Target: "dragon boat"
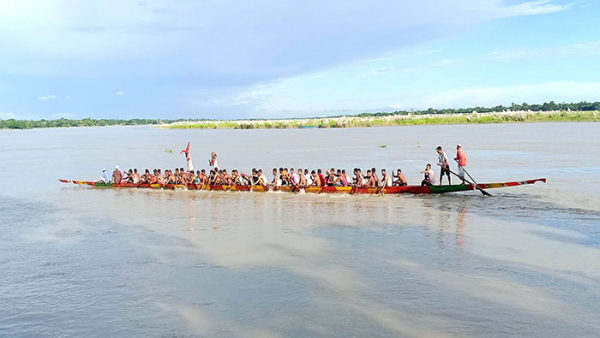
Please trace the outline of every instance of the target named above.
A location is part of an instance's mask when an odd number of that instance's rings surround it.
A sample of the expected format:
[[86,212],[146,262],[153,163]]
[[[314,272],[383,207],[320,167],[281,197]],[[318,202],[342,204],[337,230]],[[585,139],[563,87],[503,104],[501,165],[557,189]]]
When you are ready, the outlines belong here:
[[546,182],[546,178],[531,179],[531,180],[494,183],[489,183],[431,186],[396,186],[380,188],[376,187],[346,187],[328,186],[322,187],[312,186],[304,188],[298,188],[291,186],[279,186],[273,187],[258,185],[200,185],[190,184],[186,185],[176,184],[152,184],[142,183],[138,184],[128,183],[124,183],[116,184],[93,181],[59,180],[60,182],[92,187],[108,189],[114,188],[119,189],[126,188],[149,189],[181,189],[194,190],[217,191],[230,191],[263,192],[273,191],[292,192],[296,193],[303,191],[307,193],[344,194],[401,194],[405,193],[412,194],[433,194],[468,191],[477,189],[478,190],[529,185],[539,182]]

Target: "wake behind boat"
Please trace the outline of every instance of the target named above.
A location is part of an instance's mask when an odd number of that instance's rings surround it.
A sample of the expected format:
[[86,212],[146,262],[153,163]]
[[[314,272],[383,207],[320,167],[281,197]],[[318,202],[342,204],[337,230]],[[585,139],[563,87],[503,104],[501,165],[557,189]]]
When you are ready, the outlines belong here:
[[540,178],[529,180],[497,183],[463,184],[456,185],[422,186],[396,186],[379,188],[377,187],[344,187],[328,186],[322,187],[314,186],[303,188],[299,188],[291,186],[277,186],[271,187],[264,185],[207,185],[185,184],[154,184],[142,183],[138,184],[128,183],[109,183],[90,181],[65,180],[61,179],[60,182],[99,188],[128,188],[151,189],[184,189],[191,190],[224,191],[267,192],[272,191],[293,192],[297,193],[303,191],[307,193],[326,194],[435,194],[466,191],[478,189],[488,189],[510,187],[535,184],[537,181],[546,183],[546,178]]

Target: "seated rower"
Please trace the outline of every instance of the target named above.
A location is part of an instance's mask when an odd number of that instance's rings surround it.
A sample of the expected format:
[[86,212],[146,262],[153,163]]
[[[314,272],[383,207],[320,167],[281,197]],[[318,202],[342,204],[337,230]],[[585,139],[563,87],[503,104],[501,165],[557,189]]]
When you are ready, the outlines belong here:
[[305,169],[304,171],[304,175],[306,182],[305,187],[307,187],[313,185],[313,183],[312,176],[309,174],[308,169]]
[[321,169],[317,169],[317,176],[318,176],[320,181],[320,185],[318,186],[326,186],[326,182],[327,182],[325,177],[322,172]]
[[109,174],[105,168],[104,167],[103,172],[100,181],[106,184],[107,183],[109,183],[111,178]]
[[346,174],[344,169],[342,169],[339,176],[342,187],[348,187],[349,185],[349,178]]
[[134,169],[133,178],[133,183],[135,184],[139,184],[141,180],[140,176],[137,170],[137,168]]
[[317,173],[313,170],[311,173],[313,182],[313,184],[311,185],[321,187],[323,186],[323,182]]
[[127,170],[129,171],[123,171],[124,175],[122,178],[121,183],[133,183],[133,173],[131,169]]
[[150,184],[156,184],[156,176],[154,175],[156,172],[156,170],[154,170],[153,173],[150,173],[148,170],[146,177],[146,183]]
[[270,185],[272,186],[270,187],[277,187],[281,186],[281,180],[279,177],[278,173],[277,168],[273,168],[272,172],[273,176],[273,179]]
[[376,172],[376,168],[372,168],[371,171],[375,184],[376,187],[382,186],[382,182],[378,176]]
[[232,172],[231,184],[234,185],[243,185],[241,176],[239,174],[236,168]]
[[262,169],[259,169],[257,173],[257,184],[260,185],[265,186],[268,184],[266,176],[263,174]]
[[187,176],[186,185],[190,185],[195,183],[194,182],[196,178],[193,170],[189,170],[191,171],[188,171]]
[[290,168],[290,175],[289,173],[290,179],[290,186],[293,186],[297,188],[300,182],[299,176],[295,173],[293,168]]
[[156,171],[155,169],[155,183],[162,185],[164,184],[165,180],[165,178],[161,172],[161,169],[157,169]]
[[145,169],[145,171],[143,175],[141,177],[141,182],[144,183],[148,183],[149,170],[147,169]]
[[334,185],[337,186],[347,187],[348,185],[348,181],[346,176],[339,168],[337,171],[337,177],[335,181],[334,180]]
[[392,176],[395,178],[397,178],[398,179],[394,182],[394,186],[407,186],[407,181],[403,174],[402,175],[401,169],[397,169],[397,174]]
[[308,185],[305,183],[307,183],[305,175],[303,173],[302,169],[298,169],[299,184],[298,185],[299,188],[304,188]]
[[424,171],[422,171],[420,172],[424,174],[424,179],[421,184],[423,186],[428,186],[435,185],[435,174],[432,169],[430,164],[427,164],[427,165]]
[[335,183],[337,178],[335,174],[335,170],[333,167],[326,172],[327,173],[326,180],[327,186],[334,186]]
[[241,180],[242,185],[251,185],[252,181],[251,177],[246,174],[242,173],[240,173]]
[[367,173],[365,177],[366,181],[366,186],[369,187],[376,187],[376,182],[374,177],[371,171],[372,170],[367,170]]
[[347,184],[349,184],[346,186],[350,186],[351,179],[347,173],[346,173],[345,169],[342,169],[342,175],[344,175],[346,179]]
[[288,175],[287,168],[280,168],[280,177],[282,181],[281,185],[284,186],[282,185],[288,186],[289,184],[289,179]]
[[354,185],[357,187],[364,187],[364,181],[363,176],[360,169],[359,168],[355,168],[353,173],[354,173],[355,176],[354,181]]
[[382,176],[381,181],[381,187],[390,187],[393,185],[392,180],[392,179],[387,173],[385,169],[381,169]]
[[199,176],[200,178],[200,185],[205,186],[209,185],[209,180],[207,175],[205,169],[202,169]]

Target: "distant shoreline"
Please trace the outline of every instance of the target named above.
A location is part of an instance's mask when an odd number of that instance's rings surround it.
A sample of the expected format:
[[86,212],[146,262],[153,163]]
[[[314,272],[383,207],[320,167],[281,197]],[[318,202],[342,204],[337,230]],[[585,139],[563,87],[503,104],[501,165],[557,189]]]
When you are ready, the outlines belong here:
[[295,129],[304,127],[309,128],[342,128],[365,127],[396,126],[429,125],[485,124],[504,123],[564,122],[598,122],[600,115],[599,111],[552,111],[544,112],[522,111],[504,111],[498,112],[459,114],[400,114],[384,116],[370,116],[366,117],[350,116],[319,118],[291,119],[268,119],[234,120],[187,121],[156,125],[155,128],[168,129]]

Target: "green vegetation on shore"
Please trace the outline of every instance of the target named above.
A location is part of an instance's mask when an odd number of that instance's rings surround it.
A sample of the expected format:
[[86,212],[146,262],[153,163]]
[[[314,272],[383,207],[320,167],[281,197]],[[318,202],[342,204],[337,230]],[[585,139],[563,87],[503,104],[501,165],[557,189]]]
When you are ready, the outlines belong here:
[[600,102],[558,103],[550,102],[542,104],[514,104],[510,106],[480,107],[456,109],[430,109],[419,111],[404,111],[369,113],[365,113],[349,116],[338,116],[311,118],[230,120],[221,121],[202,119],[180,119],[174,120],[152,119],[95,119],[87,118],[76,120],[62,118],[54,120],[32,120],[0,119],[0,129],[24,129],[70,127],[106,126],[160,125],[161,128],[176,129],[283,129],[305,127],[339,128],[408,125],[457,124],[477,124],[523,122],[583,122],[598,121],[598,111],[600,111]]
[[233,125],[229,122],[190,123],[166,125],[159,126],[160,128],[173,129],[291,129],[303,126],[313,126],[318,125],[322,128],[341,128],[364,127],[397,126],[424,125],[482,124],[532,122],[596,122],[600,116],[597,111],[587,112],[572,112],[563,111],[547,113],[519,113],[515,114],[497,113],[474,113],[470,114],[399,116],[390,115],[385,117],[368,118],[355,116],[340,118],[312,119],[305,119],[306,124],[296,120],[285,120],[274,123],[246,121]]

